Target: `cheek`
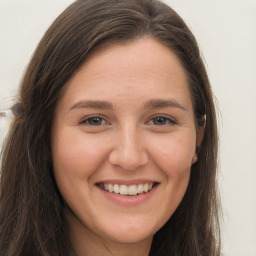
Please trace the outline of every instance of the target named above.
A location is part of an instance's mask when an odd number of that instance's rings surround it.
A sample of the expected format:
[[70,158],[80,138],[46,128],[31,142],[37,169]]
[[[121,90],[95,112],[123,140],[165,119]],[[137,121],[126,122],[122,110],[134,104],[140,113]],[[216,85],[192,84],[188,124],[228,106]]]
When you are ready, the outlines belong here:
[[[53,164],[55,179],[61,194],[68,205],[73,209],[79,209],[79,205],[86,200],[91,191],[93,191],[95,184],[95,175],[104,165],[108,158],[109,150],[109,136],[105,136],[98,134],[87,134],[79,130],[72,128],[66,128],[64,129],[59,129],[58,133],[54,134],[54,140],[52,144]],[[89,205],[91,201],[87,201],[83,206]]]
[[70,177],[89,177],[93,172],[105,159],[106,150],[104,148],[100,139],[94,136],[85,136],[82,132],[78,133],[75,133],[69,130],[59,133],[55,138],[55,140],[52,146],[53,157],[54,167],[55,172],[61,173],[65,173],[65,175],[70,175]]
[[105,154],[106,150],[100,141],[91,136],[85,136],[85,134],[81,132],[74,132],[74,129],[65,129],[63,130],[58,130],[58,133],[54,135],[54,140],[52,144],[53,165],[55,178],[59,189],[64,199],[72,209],[76,209],[87,196],[91,189],[94,185],[92,176],[105,160]]
[[151,147],[150,145],[152,158],[156,161],[155,162],[166,175],[171,177],[180,176],[186,175],[190,169],[192,164],[192,160],[195,153],[195,143],[196,139],[194,134],[180,134],[176,133],[175,136],[171,134],[170,136],[161,138],[158,137],[157,140],[152,140]]
[[158,169],[162,174],[162,186],[165,196],[162,196],[160,205],[156,205],[156,213],[161,212],[164,220],[167,221],[173,214],[182,200],[187,189],[190,177],[191,163],[195,148],[195,140],[193,137],[184,135],[182,136],[171,136],[156,140],[150,145],[151,153],[151,157]]

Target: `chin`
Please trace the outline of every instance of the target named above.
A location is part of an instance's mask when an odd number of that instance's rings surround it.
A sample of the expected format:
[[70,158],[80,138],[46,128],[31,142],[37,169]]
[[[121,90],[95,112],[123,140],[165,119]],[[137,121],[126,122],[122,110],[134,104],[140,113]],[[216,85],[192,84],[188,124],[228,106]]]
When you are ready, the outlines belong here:
[[124,231],[114,232],[112,233],[107,235],[108,239],[116,243],[123,244],[137,244],[146,240],[152,240],[154,235],[156,232],[139,231],[122,230]]
[[[140,219],[134,220],[134,217],[133,220],[129,219],[124,220],[121,222],[117,224],[106,227],[104,232],[106,237],[110,240],[117,242],[121,244],[134,244],[147,240],[152,240],[154,235],[164,224],[165,223],[157,223],[149,222],[142,219]],[[102,233],[98,235],[102,235]],[[102,231],[104,230],[103,228]]]

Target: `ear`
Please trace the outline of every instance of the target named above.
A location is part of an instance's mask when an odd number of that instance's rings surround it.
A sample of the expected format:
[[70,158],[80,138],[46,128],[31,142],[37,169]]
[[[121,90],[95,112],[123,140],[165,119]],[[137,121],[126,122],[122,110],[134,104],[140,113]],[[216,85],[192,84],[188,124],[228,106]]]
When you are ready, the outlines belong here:
[[197,162],[198,158],[198,153],[200,149],[202,141],[204,136],[205,130],[206,120],[206,116],[204,116],[204,120],[203,125],[199,126],[197,129],[196,146],[195,154],[193,156],[192,160],[192,164],[195,164],[193,163]]

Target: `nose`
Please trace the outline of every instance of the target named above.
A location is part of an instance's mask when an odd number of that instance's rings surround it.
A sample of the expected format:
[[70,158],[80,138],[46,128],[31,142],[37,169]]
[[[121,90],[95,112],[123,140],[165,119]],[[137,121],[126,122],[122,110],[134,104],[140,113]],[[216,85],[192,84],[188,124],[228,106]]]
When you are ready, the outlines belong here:
[[119,166],[124,170],[131,171],[135,170],[140,167],[145,165],[148,161],[148,156],[142,136],[136,131],[136,128],[127,127],[117,132],[116,137],[114,142],[114,146],[109,156],[109,161],[112,165]]

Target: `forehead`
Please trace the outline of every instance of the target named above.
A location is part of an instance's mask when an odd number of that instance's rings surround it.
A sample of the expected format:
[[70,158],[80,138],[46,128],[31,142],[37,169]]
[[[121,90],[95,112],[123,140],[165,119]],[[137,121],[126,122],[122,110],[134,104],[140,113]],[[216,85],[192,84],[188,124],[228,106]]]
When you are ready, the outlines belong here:
[[68,82],[64,90],[63,96],[61,101],[65,100],[69,104],[73,101],[78,101],[84,98],[99,100],[120,101],[129,102],[135,102],[139,103],[140,100],[153,98],[155,96],[158,98],[175,97],[189,105],[191,104],[190,96],[188,88],[188,83],[185,71],[178,57],[168,48],[154,39],[148,38],[143,38],[132,42],[116,44],[104,48],[91,55],[84,64],[74,75]]

